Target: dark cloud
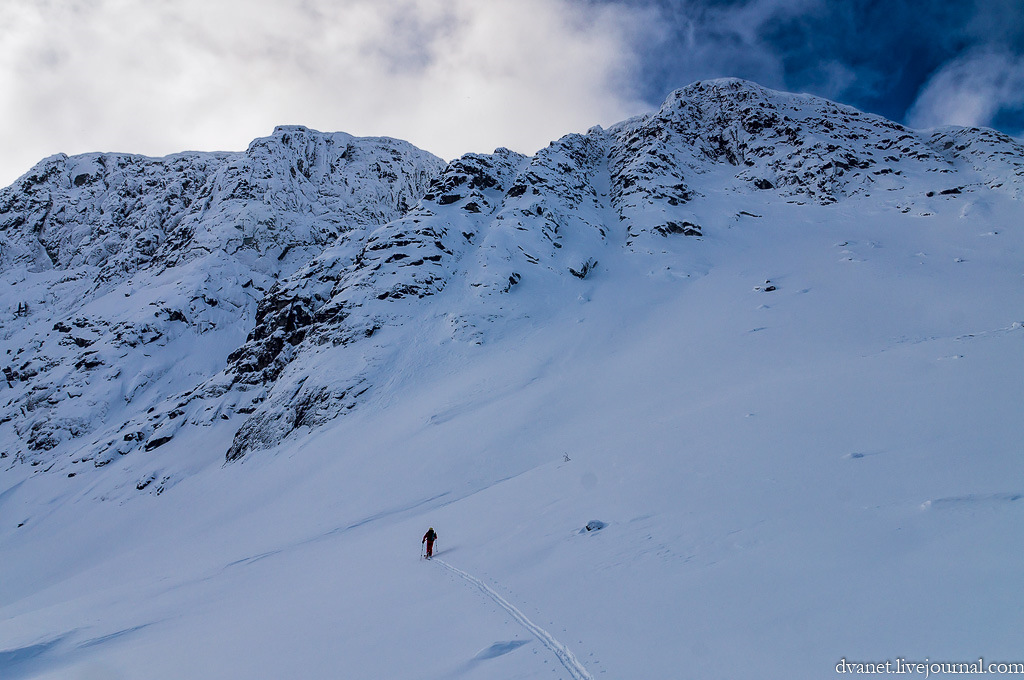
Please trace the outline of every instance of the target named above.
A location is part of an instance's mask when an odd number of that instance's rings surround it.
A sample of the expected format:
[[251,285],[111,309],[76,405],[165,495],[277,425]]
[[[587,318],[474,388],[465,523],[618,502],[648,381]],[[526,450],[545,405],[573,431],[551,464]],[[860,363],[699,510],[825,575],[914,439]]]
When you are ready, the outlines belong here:
[[[828,0],[579,0],[588,5],[615,4],[656,13],[658,32],[637,48],[641,56],[634,86],[638,95],[653,105],[671,90],[698,79],[726,76],[747,78],[771,87],[820,94],[899,121],[939,123],[943,109],[936,106],[940,96],[960,97],[955,88],[960,83],[978,115],[970,123],[996,125],[1015,133],[1024,129],[1024,120],[1009,84],[1017,82],[1016,68],[1024,51],[1024,2],[1017,0],[855,0],[836,2]],[[946,106],[945,111],[964,114],[973,107]],[[982,70],[975,78],[969,72],[973,66]],[[945,123],[965,122],[963,116]]]

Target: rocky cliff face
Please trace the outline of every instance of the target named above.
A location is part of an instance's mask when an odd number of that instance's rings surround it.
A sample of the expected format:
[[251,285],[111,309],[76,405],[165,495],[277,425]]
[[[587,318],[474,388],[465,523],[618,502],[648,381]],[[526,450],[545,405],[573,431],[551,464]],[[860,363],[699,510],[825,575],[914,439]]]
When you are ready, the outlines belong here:
[[227,459],[268,448],[386,393],[410,343],[486,343],[490,326],[523,317],[541,306],[558,307],[586,295],[587,280],[621,258],[653,258],[664,248],[702,249],[702,240],[766,203],[809,209],[864,200],[904,213],[927,214],[927,202],[992,191],[1019,200],[1024,182],[1024,147],[995,131],[957,128],[924,133],[815,97],[774,92],[737,79],[696,83],[671,95],[656,113],[559,139],[530,158],[504,149],[444,163],[404,143],[282,127],[241,154],[181,154],[163,159],[107,155],[50,158],[0,194],[0,257],[12,292],[5,298],[6,412],[1,429],[9,456],[49,465],[66,459],[102,465],[116,455],[156,449],[183,428],[220,425],[234,432]]

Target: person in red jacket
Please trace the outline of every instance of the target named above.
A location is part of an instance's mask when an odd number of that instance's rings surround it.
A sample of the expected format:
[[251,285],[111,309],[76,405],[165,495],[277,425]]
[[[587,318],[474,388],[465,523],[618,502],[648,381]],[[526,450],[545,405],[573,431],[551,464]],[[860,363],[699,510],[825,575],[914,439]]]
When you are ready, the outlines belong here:
[[423,537],[421,544],[426,542],[426,556],[429,560],[432,556],[434,542],[437,540],[437,535],[432,527],[430,527]]

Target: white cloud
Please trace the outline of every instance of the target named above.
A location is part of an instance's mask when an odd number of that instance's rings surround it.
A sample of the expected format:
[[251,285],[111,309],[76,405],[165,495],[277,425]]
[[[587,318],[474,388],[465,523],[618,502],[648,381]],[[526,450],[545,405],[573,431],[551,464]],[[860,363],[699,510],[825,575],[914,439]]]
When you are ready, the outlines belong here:
[[46,154],[114,150],[159,155],[185,149],[243,149],[253,137],[269,134],[275,124],[298,123],[319,129],[401,137],[447,158],[505,145],[530,153],[563,133],[616,121],[646,108],[631,95],[632,49],[649,18],[640,10],[617,6],[584,9],[568,0],[201,0],[43,0],[0,3],[0,185],[6,185]]
[[999,113],[1004,110],[1019,110],[1024,108],[1024,58],[996,50],[979,50],[967,54],[946,64],[925,84],[908,113],[908,124],[917,128],[928,128],[946,125],[975,126],[991,126]]

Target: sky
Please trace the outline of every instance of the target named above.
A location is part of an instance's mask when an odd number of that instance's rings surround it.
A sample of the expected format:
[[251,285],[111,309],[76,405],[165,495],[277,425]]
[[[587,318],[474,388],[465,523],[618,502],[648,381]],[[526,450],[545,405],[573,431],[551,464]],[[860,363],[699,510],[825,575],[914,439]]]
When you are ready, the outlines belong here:
[[921,129],[949,124],[990,126],[1015,136],[1024,135],[1024,0],[402,0],[0,0],[0,186],[7,186],[39,160],[57,152],[121,151],[157,156],[184,150],[240,150],[280,124],[300,124],[321,130],[403,138],[446,159],[503,146],[530,154],[558,137],[656,109],[671,91],[701,79],[730,76],[745,78],[776,89],[817,94]]

